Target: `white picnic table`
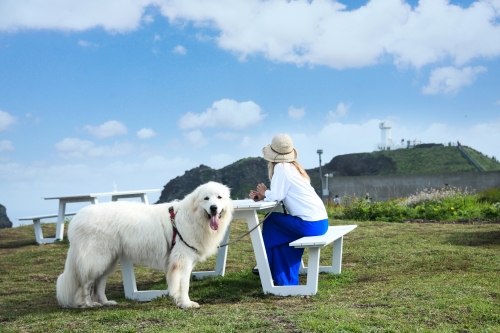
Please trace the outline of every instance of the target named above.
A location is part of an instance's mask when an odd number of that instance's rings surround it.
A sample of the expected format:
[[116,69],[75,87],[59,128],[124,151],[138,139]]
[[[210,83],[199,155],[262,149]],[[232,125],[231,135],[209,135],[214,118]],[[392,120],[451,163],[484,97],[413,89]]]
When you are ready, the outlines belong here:
[[[343,236],[354,229],[355,225],[329,227],[328,233],[323,236],[306,237],[293,242],[290,246],[309,248],[309,267],[301,266],[301,273],[307,273],[307,285],[291,286],[274,286],[268,262],[260,226],[250,233],[253,248],[259,270],[259,275],[264,292],[283,296],[294,295],[314,295],[317,291],[318,273],[322,271],[340,274],[341,268]],[[125,297],[131,299],[139,301],[149,301],[160,296],[168,294],[168,290],[152,290],[138,291],[136,282],[133,263],[127,259],[121,258],[120,260]],[[249,199],[247,200],[233,200],[234,213],[232,219],[243,219],[247,221],[248,229],[252,231],[259,223],[257,212],[263,210],[268,210],[275,206],[275,202],[254,201]],[[219,248],[217,255],[215,271],[205,271],[191,272],[194,277],[201,278],[225,275],[228,246]],[[319,260],[320,248],[331,243],[333,242],[334,252],[332,266],[320,267]],[[229,226],[221,244],[225,244],[229,241],[230,228]]]
[[[100,197],[111,196],[111,200],[114,201],[125,198],[140,198],[143,203],[149,204],[147,194],[148,193],[162,191],[159,189],[150,189],[148,190],[120,191],[74,195],[48,197],[42,198],[46,200],[59,200],[59,205],[57,218],[57,225],[55,238],[46,238],[42,240],[46,243],[53,243],[56,239],[62,240],[64,233],[64,222],[66,214],[66,204],[70,203],[85,202],[89,202],[93,204],[98,204],[98,198]],[[22,219],[29,219],[27,218],[19,218]]]

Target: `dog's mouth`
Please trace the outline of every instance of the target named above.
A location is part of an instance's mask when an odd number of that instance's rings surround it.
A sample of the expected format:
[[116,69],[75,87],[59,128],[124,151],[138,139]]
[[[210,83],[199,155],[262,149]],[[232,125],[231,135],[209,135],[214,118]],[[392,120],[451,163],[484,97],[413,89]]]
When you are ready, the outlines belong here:
[[219,224],[219,219],[221,218],[223,211],[223,209],[218,215],[217,212],[209,214],[210,213],[206,213],[207,215],[207,217],[210,221],[210,228],[215,231],[218,230]]

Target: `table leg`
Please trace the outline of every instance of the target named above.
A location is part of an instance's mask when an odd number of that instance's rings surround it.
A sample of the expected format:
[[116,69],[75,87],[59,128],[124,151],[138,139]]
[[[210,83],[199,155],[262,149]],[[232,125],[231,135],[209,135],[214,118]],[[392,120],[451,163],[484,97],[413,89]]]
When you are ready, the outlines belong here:
[[[168,290],[154,290],[138,291],[135,276],[133,262],[126,259],[121,258],[120,262],[124,287],[125,297],[131,299],[139,301],[150,301],[155,298],[168,294]],[[192,272],[192,276],[198,279],[201,279],[206,277],[221,276],[225,276],[225,271],[228,247],[226,246],[218,249],[215,271],[206,271]],[[222,241],[222,245],[228,242],[230,232],[230,228],[228,228]]]
[[33,222],[34,226],[34,230],[36,238],[36,242],[39,243],[43,243],[43,233],[42,231],[40,219],[34,219]]
[[65,215],[66,203],[64,200],[60,200],[59,204],[58,217],[55,239],[63,240],[64,232],[64,225]]
[[154,299],[168,294],[168,290],[152,290],[138,291],[137,288],[134,270],[133,263],[127,259],[121,258],[120,263],[122,273],[122,277],[124,286],[125,297],[131,299],[139,301],[150,301]]
[[[198,279],[201,279],[207,277],[220,276],[224,276],[225,274],[226,261],[227,259],[228,246],[218,248],[216,263],[215,271],[206,271],[192,272],[192,276]],[[229,241],[230,230],[229,226],[225,235],[221,243],[221,244],[225,244]]]
[[[257,265],[259,270],[259,274],[264,292],[272,292],[274,285],[271,275],[268,261],[260,228],[260,226],[250,233],[253,248],[256,257]],[[246,219],[248,226],[249,230],[257,226],[259,222],[258,217],[256,211],[241,211],[237,218]]]
[[332,265],[332,269],[331,273],[336,274],[341,274],[341,270],[343,242],[343,237],[341,237],[333,242],[333,254]]
[[[319,248],[314,249],[310,249],[308,267],[302,269],[307,271],[307,285],[285,286],[275,286],[271,276],[270,269],[260,228],[260,226],[250,233],[251,236],[252,244],[256,258],[260,277],[264,293],[269,293],[282,296],[305,295],[313,295],[317,292],[319,261]],[[240,218],[246,218],[249,230],[258,225],[258,217],[256,211],[243,211]]]

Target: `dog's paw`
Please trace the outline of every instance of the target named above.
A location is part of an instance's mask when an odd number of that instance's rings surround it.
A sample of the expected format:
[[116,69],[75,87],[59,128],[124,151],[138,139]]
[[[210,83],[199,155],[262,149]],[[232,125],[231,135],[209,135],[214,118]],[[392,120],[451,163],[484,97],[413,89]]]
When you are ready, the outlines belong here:
[[101,307],[102,305],[101,303],[95,302],[88,302],[80,306],[80,308],[86,308]]
[[198,308],[200,307],[198,303],[193,301],[191,301],[181,304],[178,305],[183,309],[194,308]]
[[102,303],[103,306],[113,306],[117,305],[117,302],[112,300],[108,300],[108,301]]

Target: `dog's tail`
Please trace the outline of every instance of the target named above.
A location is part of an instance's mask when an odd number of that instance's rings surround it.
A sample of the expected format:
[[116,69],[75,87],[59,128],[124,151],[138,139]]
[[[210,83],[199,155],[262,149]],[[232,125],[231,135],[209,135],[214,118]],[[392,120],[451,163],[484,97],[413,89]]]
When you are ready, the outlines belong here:
[[57,279],[57,284],[56,288],[57,298],[59,304],[64,307],[77,307],[77,297],[78,297],[77,293],[81,293],[81,288],[78,277],[77,278],[73,261],[71,257],[72,247],[71,249],[71,245],[68,253],[64,271]]

